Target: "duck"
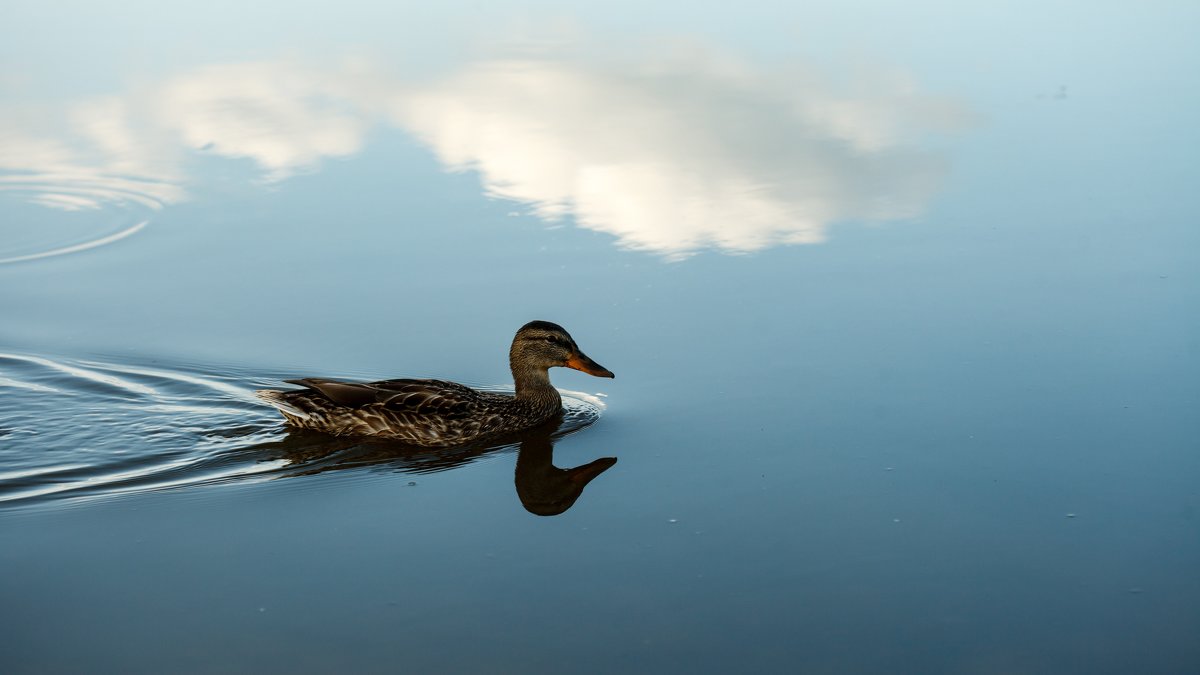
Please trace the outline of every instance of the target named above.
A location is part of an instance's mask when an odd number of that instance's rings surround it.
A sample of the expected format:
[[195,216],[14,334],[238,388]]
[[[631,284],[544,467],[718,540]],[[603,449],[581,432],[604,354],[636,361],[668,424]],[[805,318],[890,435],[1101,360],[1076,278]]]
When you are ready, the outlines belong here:
[[508,356],[516,389],[513,395],[481,391],[453,382],[434,379],[393,379],[369,382],[356,382],[322,378],[284,380],[303,388],[290,390],[258,390],[255,395],[281,412],[287,425],[342,436],[364,436],[391,439],[416,446],[435,448],[461,445],[530,429],[562,415],[562,397],[549,380],[550,367],[567,367],[601,378],[615,378],[614,374],[583,353],[568,332],[556,323],[538,320],[527,323],[516,332]]

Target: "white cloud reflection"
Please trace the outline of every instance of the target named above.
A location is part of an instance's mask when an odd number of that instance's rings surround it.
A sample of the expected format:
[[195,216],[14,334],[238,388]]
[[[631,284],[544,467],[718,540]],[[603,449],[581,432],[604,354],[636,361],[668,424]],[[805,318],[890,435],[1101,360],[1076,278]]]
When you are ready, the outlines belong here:
[[274,179],[281,179],[297,171],[315,168],[322,158],[348,156],[358,152],[371,125],[363,107],[370,100],[362,88],[351,87],[353,68],[337,71],[309,70],[290,63],[268,62],[207,67],[168,82],[159,92],[157,110],[160,123],[176,132],[187,147],[227,157],[252,159]]
[[839,94],[812,77],[771,77],[718,62],[669,60],[632,69],[548,60],[514,60],[479,64],[402,99],[397,119],[432,146],[442,161],[456,170],[478,169],[489,194],[530,204],[534,213],[549,220],[572,215],[581,226],[615,235],[623,246],[679,258],[709,246],[732,252],[748,252],[776,244],[821,242],[830,223],[846,219],[889,220],[919,215],[943,173],[943,162],[935,155],[904,146],[918,130],[956,125],[966,115],[952,104],[917,94],[903,79],[875,79],[869,94]]
[[433,82],[415,86],[385,80],[360,63],[315,69],[283,61],[203,67],[126,96],[88,100],[67,109],[64,132],[56,136],[29,122],[33,117],[0,110],[0,188],[25,190],[37,204],[76,211],[131,201],[154,209],[186,198],[187,165],[197,153],[252,160],[268,181],[316,168],[324,158],[351,156],[362,148],[368,131],[381,122],[394,123],[426,142],[449,169],[478,171],[489,195],[527,204],[535,215],[550,221],[571,217],[582,227],[612,234],[622,246],[680,259],[705,248],[744,253],[779,244],[820,242],[831,223],[847,220],[887,221],[919,215],[944,172],[941,158],[912,144],[926,132],[951,128],[966,118],[959,106],[918,92],[900,76],[860,78],[840,89],[808,74],[774,75],[711,58],[647,58],[632,68],[597,60],[544,58],[482,61]]
[[154,210],[185,197],[172,161],[163,161],[170,147],[155,143],[145,130],[132,127],[125,118],[121,102],[114,99],[102,99],[69,107],[66,123],[56,123],[31,109],[0,109],[0,190],[25,192],[33,203],[68,211],[93,210],[108,205],[135,205]]

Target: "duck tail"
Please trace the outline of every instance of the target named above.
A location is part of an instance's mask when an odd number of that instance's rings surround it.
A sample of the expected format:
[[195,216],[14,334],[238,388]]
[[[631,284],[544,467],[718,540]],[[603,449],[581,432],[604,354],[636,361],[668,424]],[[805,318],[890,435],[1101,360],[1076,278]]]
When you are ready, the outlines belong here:
[[283,391],[263,389],[255,392],[257,397],[277,409],[288,419],[304,420],[309,418],[309,413],[301,409],[288,400]]

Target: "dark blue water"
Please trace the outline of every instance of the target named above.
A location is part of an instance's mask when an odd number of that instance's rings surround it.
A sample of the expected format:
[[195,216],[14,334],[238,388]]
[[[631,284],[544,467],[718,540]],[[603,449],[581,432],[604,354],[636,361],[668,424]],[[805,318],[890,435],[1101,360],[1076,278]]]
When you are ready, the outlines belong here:
[[[889,5],[719,8],[672,5],[291,8],[207,5],[202,10],[14,4],[0,23],[0,671],[9,672],[640,672],[1189,673],[1200,669],[1200,443],[1200,197],[1191,186],[1200,141],[1195,9],[1167,2],[1130,10],[1063,5],[970,9]],[[533,318],[559,322],[616,380],[552,371],[570,406],[563,426],[442,452],[288,430],[251,392],[293,377],[440,377],[495,390],[510,384],[506,354],[515,329]]]

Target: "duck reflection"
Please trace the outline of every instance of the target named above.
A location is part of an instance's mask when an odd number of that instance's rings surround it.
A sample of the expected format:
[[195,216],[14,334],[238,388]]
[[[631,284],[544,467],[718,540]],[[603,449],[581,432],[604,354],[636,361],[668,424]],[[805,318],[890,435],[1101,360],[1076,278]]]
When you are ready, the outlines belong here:
[[560,514],[571,508],[591,481],[610,468],[618,461],[615,457],[600,458],[574,468],[563,469],[553,465],[553,441],[550,435],[538,434],[522,440],[519,447],[515,473],[515,484],[518,497],[527,511],[540,516],[551,516]]
[[371,468],[411,474],[428,474],[461,467],[483,457],[516,449],[517,457],[514,480],[517,496],[526,510],[535,515],[548,516],[562,514],[574,505],[588,484],[618,462],[616,457],[600,458],[576,467],[564,469],[554,465],[553,451],[555,443],[576,429],[563,431],[559,419],[545,425],[489,443],[439,449],[423,448],[385,440],[340,437],[302,430],[291,430],[283,440],[262,445],[256,449],[268,451],[272,460],[283,460],[289,463],[283,470],[283,477],[306,476],[337,470]]

